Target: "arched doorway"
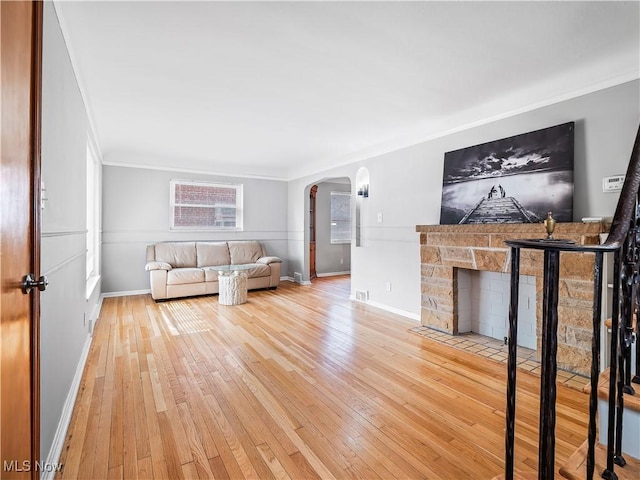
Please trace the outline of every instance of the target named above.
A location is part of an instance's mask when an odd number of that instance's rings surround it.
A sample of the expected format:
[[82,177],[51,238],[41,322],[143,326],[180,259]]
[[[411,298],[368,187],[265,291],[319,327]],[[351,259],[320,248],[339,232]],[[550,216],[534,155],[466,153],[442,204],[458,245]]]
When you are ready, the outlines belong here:
[[305,236],[304,240],[305,256],[305,272],[310,282],[317,277],[330,277],[342,275],[349,275],[351,270],[351,250],[353,239],[352,219],[355,201],[355,195],[352,189],[352,180],[348,177],[337,177],[323,179],[308,185],[305,190]]

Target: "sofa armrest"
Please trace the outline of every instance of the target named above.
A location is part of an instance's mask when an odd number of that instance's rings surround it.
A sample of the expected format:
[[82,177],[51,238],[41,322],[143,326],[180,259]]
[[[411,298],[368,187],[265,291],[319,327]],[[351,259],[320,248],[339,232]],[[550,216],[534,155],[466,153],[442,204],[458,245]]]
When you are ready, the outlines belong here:
[[145,267],[146,272],[147,271],[160,270],[172,270],[173,267],[169,264],[164,262],[160,262],[155,261],[151,262],[148,262]]
[[168,297],[167,292],[167,281],[168,271],[163,269],[158,269],[149,271],[151,292],[152,298],[155,300],[165,299]]
[[259,258],[256,262],[256,263],[269,265],[273,263],[281,263],[284,261],[280,258],[275,256],[266,256]]

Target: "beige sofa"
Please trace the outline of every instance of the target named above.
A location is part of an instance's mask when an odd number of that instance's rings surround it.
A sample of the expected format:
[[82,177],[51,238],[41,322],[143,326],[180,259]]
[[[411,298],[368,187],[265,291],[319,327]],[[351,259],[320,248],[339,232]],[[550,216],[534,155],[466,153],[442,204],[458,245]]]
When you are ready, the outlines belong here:
[[208,268],[213,266],[250,264],[254,267],[246,271],[248,276],[247,289],[276,288],[279,283],[282,258],[271,256],[267,256],[261,243],[257,241],[227,241],[225,242],[163,242],[148,246],[146,270],[149,271],[152,297],[156,300],[218,293],[218,271]]

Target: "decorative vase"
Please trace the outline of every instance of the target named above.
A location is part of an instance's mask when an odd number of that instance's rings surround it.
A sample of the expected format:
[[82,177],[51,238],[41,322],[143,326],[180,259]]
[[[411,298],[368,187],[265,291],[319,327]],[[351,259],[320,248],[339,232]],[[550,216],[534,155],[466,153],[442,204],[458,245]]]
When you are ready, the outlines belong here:
[[552,240],[553,238],[553,233],[555,228],[556,222],[556,221],[552,216],[552,212],[548,212],[547,218],[544,221],[545,228],[547,233],[547,240]]

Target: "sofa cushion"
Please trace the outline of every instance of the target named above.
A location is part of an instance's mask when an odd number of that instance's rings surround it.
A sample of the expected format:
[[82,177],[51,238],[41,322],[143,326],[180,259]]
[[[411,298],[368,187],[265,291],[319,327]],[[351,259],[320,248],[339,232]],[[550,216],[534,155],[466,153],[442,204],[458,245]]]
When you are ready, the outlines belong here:
[[177,268],[167,272],[167,284],[170,285],[188,284],[195,283],[200,283],[205,281],[205,277],[204,270],[200,268]]
[[197,262],[197,266],[200,267],[225,265],[229,265],[231,262],[227,242],[196,242]]
[[254,263],[263,255],[263,251],[260,242],[256,241],[228,241],[231,263],[234,265]]
[[157,243],[155,249],[155,260],[159,262],[166,262],[175,268],[190,267],[196,267],[196,249],[195,242],[168,242],[166,243]]
[[254,267],[246,271],[249,278],[266,277],[271,275],[271,269],[268,265],[255,263],[256,264],[250,264]]
[[218,282],[218,271],[213,269],[207,268],[203,268],[205,276],[205,281],[208,282]]

